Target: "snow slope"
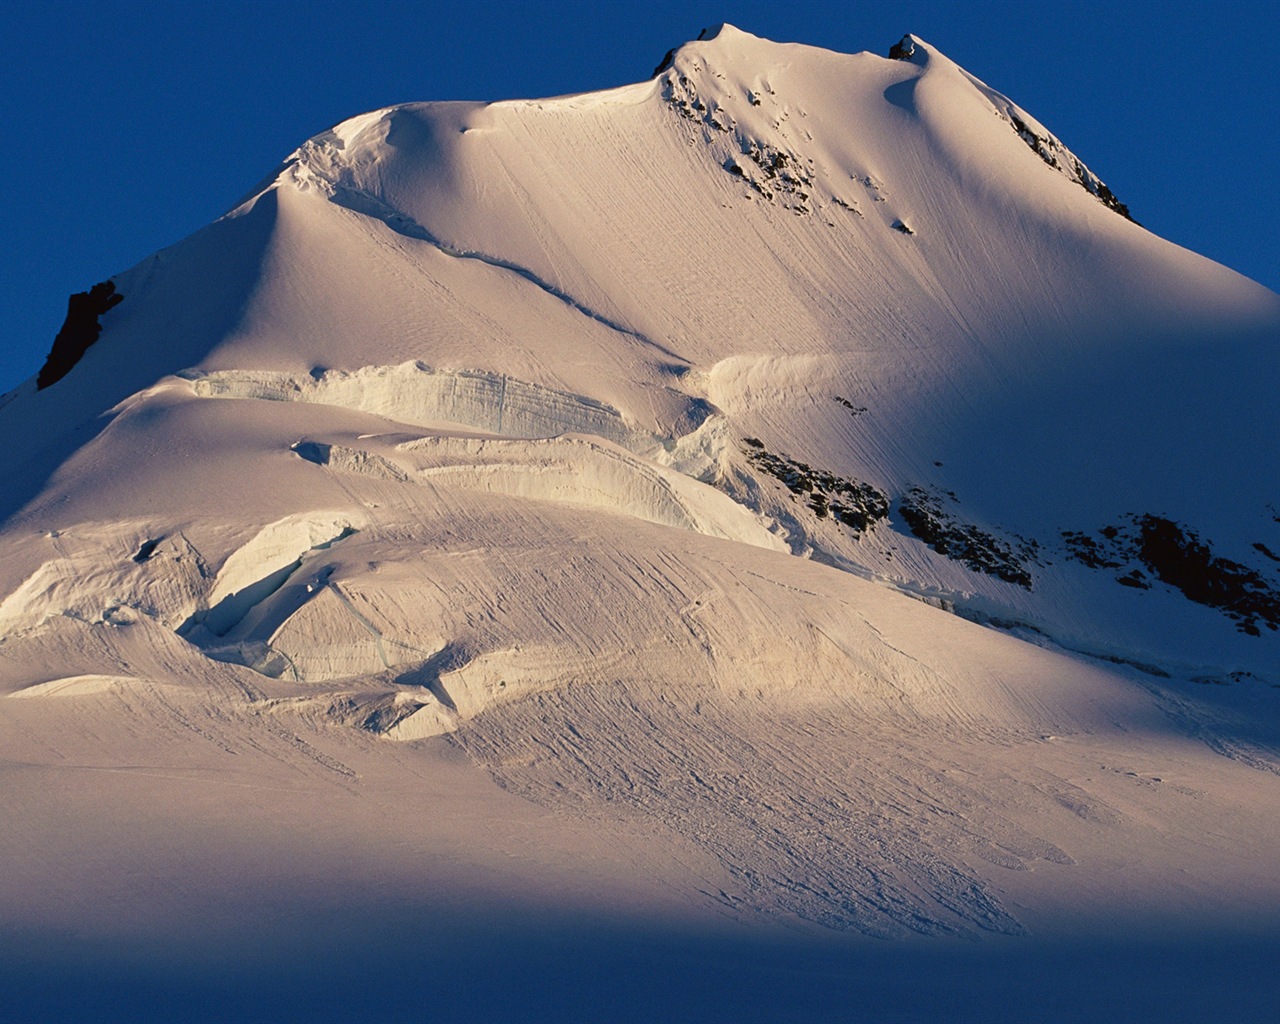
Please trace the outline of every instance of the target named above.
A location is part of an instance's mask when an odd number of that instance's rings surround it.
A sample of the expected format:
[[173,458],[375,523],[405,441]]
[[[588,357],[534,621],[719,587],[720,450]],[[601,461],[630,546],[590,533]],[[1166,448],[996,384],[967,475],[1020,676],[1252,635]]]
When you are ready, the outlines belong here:
[[[404,105],[356,117],[307,142],[221,220],[112,279],[123,300],[101,315],[102,335],[60,381],[0,398],[7,488],[0,509],[0,725],[10,820],[1,903],[8,926],[158,936],[184,905],[210,921],[237,876],[253,891],[291,895],[385,878],[416,905],[444,886],[495,899],[511,885],[533,903],[782,929],[881,936],[1066,936],[1143,916],[1265,930],[1276,903],[1280,566],[1276,380],[1280,296],[1150,234],[1048,128],[913,36],[890,59],[774,44],[724,25],[673,52],[650,81],[605,92],[535,101]],[[317,830],[345,836],[368,817],[370,841],[353,866],[337,838],[303,854]],[[260,835],[301,868],[288,885],[252,850]],[[242,815],[217,792],[226,771],[256,794]],[[215,864],[207,892],[182,897],[182,878]],[[170,846],[143,838],[156,814],[175,831]],[[140,865],[165,884],[120,885]],[[84,908],[127,905],[123,925]],[[221,845],[202,854],[198,837],[216,823]],[[408,871],[406,848],[433,865]]]

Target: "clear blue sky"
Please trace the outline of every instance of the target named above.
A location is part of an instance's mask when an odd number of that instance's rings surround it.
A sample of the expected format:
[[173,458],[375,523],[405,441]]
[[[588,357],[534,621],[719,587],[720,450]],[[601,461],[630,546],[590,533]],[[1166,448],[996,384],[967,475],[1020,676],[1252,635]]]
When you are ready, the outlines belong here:
[[1150,229],[1280,290],[1280,117],[1280,0],[1189,2],[939,2],[935,0],[851,0],[780,3],[776,0],[398,2],[394,0],[169,2],[84,2],[9,0],[0,14],[0,110],[3,114],[5,182],[0,191],[0,298],[7,313],[0,336],[0,393],[37,370],[65,314],[67,296],[126,268],[220,215],[304,139],[353,114],[402,101],[531,97],[604,88],[646,78],[667,49],[721,20],[768,38],[809,43],[847,52],[884,51],[907,30],[919,35],[1031,112],[1083,158]]

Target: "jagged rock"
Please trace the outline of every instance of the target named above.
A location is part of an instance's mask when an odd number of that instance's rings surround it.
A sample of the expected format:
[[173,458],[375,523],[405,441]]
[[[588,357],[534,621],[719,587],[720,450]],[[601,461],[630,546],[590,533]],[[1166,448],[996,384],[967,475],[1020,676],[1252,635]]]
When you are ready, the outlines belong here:
[[915,50],[915,42],[908,33],[899,42],[894,44],[890,49],[888,55],[889,59],[900,60],[909,60],[914,56]]
[[652,80],[672,66],[675,53],[675,47],[668,50],[660,62],[654,69],[650,76]]
[[[936,552],[973,570],[1031,590],[1033,579],[1027,564],[1035,559],[1036,543],[1019,539],[1018,550],[976,526],[960,521],[944,509],[941,495],[914,486],[900,501],[898,510],[904,522],[913,534]],[[954,501],[954,495],[948,495]]]
[[1009,113],[1008,119],[1019,136],[1047,165],[1061,171],[1113,211],[1136,223],[1127,205],[1121,202],[1104,182],[1084,166],[1082,162],[1067,151],[1061,142],[1051,134],[1040,135],[1015,114]]
[[43,389],[62,379],[79,361],[87,349],[99,339],[102,329],[98,318],[123,301],[123,295],[117,292],[113,282],[105,281],[94,285],[89,291],[73,294],[69,299],[67,316],[37,377],[37,390]]
[[858,534],[863,533],[889,514],[889,498],[870,484],[837,476],[831,472],[815,468],[804,462],[768,452],[758,438],[748,437],[743,439],[745,446],[744,453],[752,466],[778,479],[794,496],[807,498],[809,507],[819,519],[833,518]]
[[[1280,591],[1256,569],[1219,555],[1189,527],[1162,516],[1150,514],[1127,515],[1125,526],[1108,525],[1097,531],[1101,541],[1080,532],[1066,531],[1063,535],[1071,558],[1092,568],[1132,569],[1117,579],[1122,585],[1150,590],[1150,577],[1132,564],[1142,565],[1155,579],[1182,593],[1188,600],[1216,609],[1236,623],[1238,629],[1249,636],[1260,636],[1260,624],[1273,631],[1280,628]],[[1254,548],[1270,556],[1264,545],[1255,544]]]

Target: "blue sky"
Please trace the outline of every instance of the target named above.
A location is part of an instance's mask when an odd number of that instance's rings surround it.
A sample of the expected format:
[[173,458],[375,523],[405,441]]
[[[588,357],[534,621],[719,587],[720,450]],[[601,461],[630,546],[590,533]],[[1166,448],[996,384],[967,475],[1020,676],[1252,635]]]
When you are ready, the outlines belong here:
[[82,2],[9,0],[0,16],[0,103],[5,131],[5,187],[0,188],[0,298],[8,314],[0,338],[0,392],[36,372],[66,312],[66,297],[131,265],[219,216],[303,140],[358,112],[403,101],[543,96],[608,87],[646,78],[667,49],[724,20],[758,35],[846,51],[884,51],[906,31],[914,32],[1027,109],[1087,162],[1149,229],[1280,290],[1280,190],[1276,187],[1280,93],[1280,2],[968,2],[928,0],[601,2],[329,2]]

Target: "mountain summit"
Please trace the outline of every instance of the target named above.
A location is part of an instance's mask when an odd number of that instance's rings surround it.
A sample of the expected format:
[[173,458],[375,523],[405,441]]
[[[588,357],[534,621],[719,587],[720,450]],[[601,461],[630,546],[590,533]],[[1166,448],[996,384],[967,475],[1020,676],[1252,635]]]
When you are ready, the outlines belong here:
[[[1033,117],[911,35],[895,48],[907,61],[774,44],[724,24],[679,48],[652,82],[540,102],[409,104],[356,117],[303,144],[263,186],[218,223],[112,280],[125,303],[105,313],[106,339],[88,352],[53,429],[70,429],[159,381],[164,396],[284,397],[382,415],[414,427],[450,423],[503,435],[596,434],[727,494],[789,548],[982,618],[1021,622],[1076,650],[1209,672],[1243,669],[1277,675],[1275,644],[1257,637],[1280,626],[1280,598],[1273,580],[1275,417],[1267,394],[1280,304],[1274,294],[1137,228],[1100,179]],[[517,422],[480,396],[462,407],[452,397],[459,372],[471,380],[513,381],[539,396]],[[13,403],[6,414],[19,420],[61,402],[54,393]]]
[[[1185,872],[1188,906],[1226,898],[1253,869],[1232,847],[1232,816],[1162,791],[1132,792],[1095,763],[1126,764],[1139,729],[1194,787],[1222,795],[1247,778],[1261,808],[1277,807],[1274,685],[1280,685],[1280,404],[1276,404],[1280,296],[1144,230],[1095,173],[1034,117],[912,35],[883,56],[777,44],[724,25],[671,52],[648,81],[601,92],[530,101],[404,104],[359,115],[305,142],[224,218],[99,286],[110,295],[60,379],[0,398],[8,490],[0,507],[0,688],[32,700],[0,702],[31,736],[89,716],[114,758],[132,758],[150,729],[190,728],[197,775],[250,748],[267,779],[283,765],[360,788],[459,746],[507,791],[613,829],[656,828],[645,863],[699,906],[883,935],[1025,931],[1012,906],[1114,896],[1069,866],[1116,848],[1133,852],[1131,905],[1142,907],[1162,871]],[[1168,830],[1167,848],[1140,855],[1147,819]],[[74,758],[78,725],[48,742]],[[1054,870],[1018,882],[1011,871],[1041,863]]]

